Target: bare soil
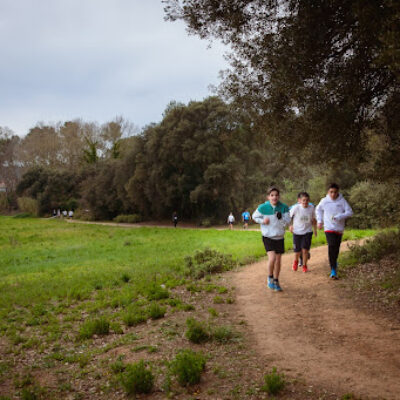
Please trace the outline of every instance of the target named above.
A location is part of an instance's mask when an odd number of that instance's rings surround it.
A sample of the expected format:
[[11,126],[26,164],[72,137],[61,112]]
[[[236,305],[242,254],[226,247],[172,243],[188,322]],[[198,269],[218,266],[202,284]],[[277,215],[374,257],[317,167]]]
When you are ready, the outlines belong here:
[[[327,247],[323,246],[312,250],[312,256],[309,262],[310,272],[292,271],[291,266],[294,255],[288,254],[283,256],[280,280],[283,292],[274,292],[266,287],[266,260],[248,266],[231,276],[236,291],[238,312],[244,315],[256,344],[259,357],[268,360],[280,369],[307,381],[307,384],[325,388],[338,393],[352,393],[365,399],[400,399],[400,323],[394,319],[389,319],[381,313],[368,309],[357,307],[348,290],[343,288],[340,280],[336,281],[328,279]],[[342,244],[342,250],[348,245]]]

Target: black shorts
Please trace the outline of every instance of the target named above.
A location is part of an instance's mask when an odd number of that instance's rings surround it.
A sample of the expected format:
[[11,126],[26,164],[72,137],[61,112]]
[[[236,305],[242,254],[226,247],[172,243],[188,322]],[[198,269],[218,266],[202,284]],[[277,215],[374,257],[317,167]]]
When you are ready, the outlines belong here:
[[284,247],[284,239],[278,239],[274,240],[267,237],[262,236],[263,243],[265,248],[266,252],[273,251],[278,254],[283,254],[285,250]]
[[302,249],[310,250],[313,232],[308,232],[308,233],[301,235],[293,234],[294,253],[295,252],[301,252]]

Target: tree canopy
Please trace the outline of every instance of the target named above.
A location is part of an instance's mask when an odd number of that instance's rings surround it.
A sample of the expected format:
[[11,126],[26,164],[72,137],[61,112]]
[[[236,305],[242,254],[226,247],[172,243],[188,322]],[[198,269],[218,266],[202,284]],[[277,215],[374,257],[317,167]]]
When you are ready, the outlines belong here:
[[[365,159],[370,155],[366,146],[368,139],[367,131],[372,129],[398,147],[399,125],[393,126],[389,118],[400,113],[399,93],[400,39],[400,3],[393,0],[314,0],[164,0],[166,16],[171,21],[181,19],[186,22],[189,32],[208,39],[220,39],[230,46],[231,69],[225,72],[225,79],[220,89],[225,96],[238,102],[252,114],[261,127],[293,148],[301,148],[311,144],[317,159],[345,159],[350,156]],[[400,161],[392,160],[397,166]]]

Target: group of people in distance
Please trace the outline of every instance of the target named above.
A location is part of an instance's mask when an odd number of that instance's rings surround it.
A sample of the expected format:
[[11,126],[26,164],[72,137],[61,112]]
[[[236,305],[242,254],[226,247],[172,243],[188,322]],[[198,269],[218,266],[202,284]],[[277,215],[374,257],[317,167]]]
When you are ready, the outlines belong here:
[[337,261],[346,219],[354,215],[351,207],[339,192],[339,186],[335,183],[331,183],[328,189],[327,195],[321,200],[316,208],[310,201],[308,193],[302,191],[298,196],[298,203],[290,208],[285,204],[279,201],[280,195],[279,189],[275,187],[268,188],[267,201],[259,206],[252,216],[253,220],[261,226],[262,239],[268,256],[268,273],[267,284],[270,289],[277,291],[282,291],[279,281],[279,276],[281,268],[281,257],[284,252],[284,240],[285,228],[290,225],[290,230],[293,234],[294,252],[295,256],[292,267],[294,271],[298,270],[301,255],[303,263],[302,268],[305,273],[309,270],[307,265],[309,254],[313,232],[317,236],[317,229],[324,229],[328,245],[329,262],[331,271],[330,278],[337,279]]
[[68,210],[70,211],[65,210],[61,211],[60,209],[57,209],[57,212],[54,208],[52,214],[53,218],[60,218],[61,216],[65,218],[73,218],[74,212],[73,210]]
[[[251,219],[251,215],[248,211],[247,208],[242,214],[243,228],[246,229],[248,228],[248,225]],[[227,220],[228,226],[229,224],[229,229],[231,230],[233,229],[233,225],[235,222],[235,218],[232,212],[231,212],[228,217]]]

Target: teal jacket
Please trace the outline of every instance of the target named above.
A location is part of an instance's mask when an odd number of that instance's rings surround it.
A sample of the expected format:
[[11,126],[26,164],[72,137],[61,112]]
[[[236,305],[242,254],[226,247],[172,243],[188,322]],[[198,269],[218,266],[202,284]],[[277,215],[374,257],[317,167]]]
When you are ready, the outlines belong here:
[[[252,217],[255,222],[259,223],[261,227],[261,231],[262,235],[271,239],[279,240],[283,238],[285,233],[285,228],[289,225],[291,220],[288,207],[285,203],[278,202],[274,208],[268,201],[258,206],[257,210],[253,213]],[[268,217],[270,221],[269,224],[264,224],[264,217]],[[277,213],[280,212],[282,216],[281,220],[277,218]]]

